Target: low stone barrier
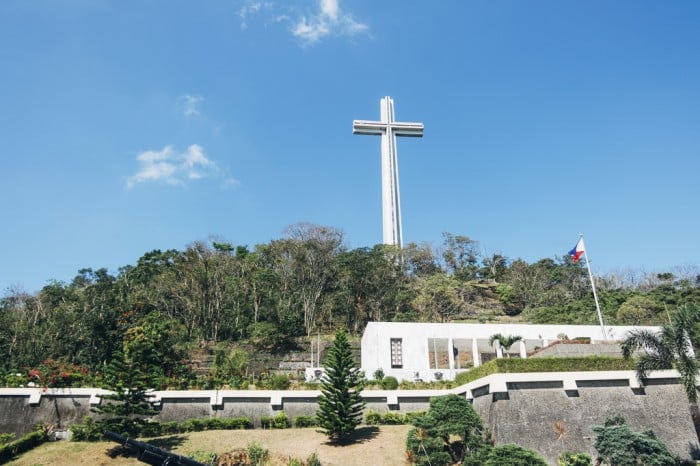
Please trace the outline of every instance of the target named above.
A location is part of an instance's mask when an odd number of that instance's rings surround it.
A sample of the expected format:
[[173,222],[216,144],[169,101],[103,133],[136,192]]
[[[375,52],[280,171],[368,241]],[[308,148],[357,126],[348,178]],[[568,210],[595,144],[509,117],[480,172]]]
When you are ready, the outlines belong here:
[[[530,373],[493,374],[453,389],[439,390],[366,390],[361,393],[369,409],[380,412],[394,411],[403,413],[428,410],[431,397],[453,393],[470,399],[491,431],[497,444],[515,443],[540,452],[552,465],[563,451],[585,451],[594,456],[592,425],[602,425],[607,417],[623,415],[634,430],[652,429],[674,452],[689,459],[691,450],[698,447],[697,438],[686,398],[675,371],[659,371],[651,374],[644,387],[640,384],[634,371],[609,371],[603,372]],[[290,420],[300,415],[311,416],[315,414],[320,391],[270,390],[190,390],[186,391],[152,391],[151,400],[160,413],[154,417],[162,422],[211,417],[249,417],[255,426],[260,426],[261,417],[285,413]],[[61,430],[92,414],[90,408],[99,404],[108,391],[95,388],[0,388],[0,432],[14,432],[18,437],[32,430],[36,424],[51,424]]]

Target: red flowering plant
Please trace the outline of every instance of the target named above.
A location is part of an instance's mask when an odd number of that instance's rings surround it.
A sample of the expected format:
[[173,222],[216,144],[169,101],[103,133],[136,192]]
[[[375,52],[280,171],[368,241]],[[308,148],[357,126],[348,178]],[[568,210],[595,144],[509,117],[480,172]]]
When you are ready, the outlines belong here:
[[51,388],[58,387],[69,387],[80,386],[89,373],[88,369],[84,366],[72,364],[64,360],[55,360],[50,358],[41,362],[38,367],[28,371],[28,379],[38,385]]

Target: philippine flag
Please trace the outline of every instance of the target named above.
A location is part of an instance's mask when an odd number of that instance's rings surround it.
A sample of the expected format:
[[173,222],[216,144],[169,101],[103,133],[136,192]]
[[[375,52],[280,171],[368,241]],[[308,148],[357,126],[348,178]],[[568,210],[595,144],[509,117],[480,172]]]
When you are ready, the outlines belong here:
[[583,238],[580,238],[575,247],[574,248],[570,250],[568,254],[571,256],[574,263],[577,263],[582,255],[584,254],[585,250]]

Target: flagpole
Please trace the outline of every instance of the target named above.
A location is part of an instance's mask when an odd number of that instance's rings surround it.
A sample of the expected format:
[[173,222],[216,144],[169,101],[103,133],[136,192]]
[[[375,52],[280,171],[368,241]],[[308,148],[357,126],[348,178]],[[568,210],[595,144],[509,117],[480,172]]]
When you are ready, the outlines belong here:
[[583,254],[585,259],[588,272],[592,288],[594,298],[599,319],[601,329],[604,340],[608,340],[607,335],[605,330],[603,318],[600,307],[596,290],[593,277],[590,266],[585,245],[585,242],[583,242],[583,234],[580,234],[580,240],[583,244]]

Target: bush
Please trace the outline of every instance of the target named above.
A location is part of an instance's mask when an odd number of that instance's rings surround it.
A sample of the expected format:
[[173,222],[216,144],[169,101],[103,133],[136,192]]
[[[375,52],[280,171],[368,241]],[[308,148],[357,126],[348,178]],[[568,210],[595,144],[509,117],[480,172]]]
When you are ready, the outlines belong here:
[[260,465],[264,463],[268,459],[269,455],[269,450],[254,442],[251,442],[247,447],[247,451],[252,465]]
[[427,413],[424,411],[414,411],[416,412],[411,412],[405,413],[405,417],[407,425],[408,424],[414,424],[414,421],[419,418],[425,415]]
[[593,445],[598,452],[598,460],[618,466],[632,466],[640,464],[651,465],[678,466],[682,464],[680,458],[670,451],[666,445],[656,437],[652,431],[635,432],[628,427],[623,418],[617,416],[612,419],[607,419],[604,426],[592,426],[592,430],[597,435]]
[[558,461],[558,466],[589,466],[593,463],[590,455],[586,453],[576,452],[565,452],[559,456]]
[[383,389],[388,390],[395,390],[397,389],[399,385],[398,381],[395,377],[391,376],[385,376],[381,381],[381,385]]
[[307,465],[310,466],[322,466],[317,454],[314,451],[307,459]]
[[287,375],[275,374],[268,379],[267,384],[271,389],[276,390],[287,390],[290,385],[290,381]]
[[121,425],[119,420],[104,420],[96,421],[91,417],[85,417],[82,424],[74,424],[70,427],[73,441],[98,441],[102,439],[102,435],[105,430],[110,430],[122,434],[126,431],[133,432],[127,436],[151,437],[209,430],[226,430],[249,429],[253,427],[252,421],[247,417],[229,418],[197,418],[189,419],[180,423],[174,422],[144,421],[126,426]]
[[381,413],[371,410],[370,410],[366,413],[365,418],[365,424],[370,425],[380,425],[381,423]]
[[47,433],[41,426],[39,429],[24,436],[13,442],[0,446],[0,465],[10,461],[15,456],[26,452],[40,445],[49,440]]
[[486,459],[485,466],[547,466],[547,463],[535,452],[513,444],[506,444],[492,448]]
[[381,382],[385,375],[384,370],[380,368],[376,370],[375,370],[373,374],[373,378],[375,381],[379,381]]
[[429,411],[413,421],[414,428],[409,432],[406,443],[407,454],[410,460],[418,465],[451,465],[461,461],[465,464],[474,465],[483,465],[483,459],[490,446],[490,439],[484,428],[482,420],[473,407],[465,398],[454,394],[431,397]]
[[317,425],[317,422],[314,416],[309,416],[301,415],[294,418],[294,427],[300,428],[309,427],[313,427]]
[[365,416],[365,424],[370,425],[401,425],[410,424],[419,417],[424,415],[426,412],[413,412],[409,413],[389,412],[381,413],[370,409]]
[[7,444],[15,440],[15,434],[13,433],[0,433],[0,445],[1,445]]
[[72,434],[71,439],[73,441],[97,441],[101,440],[103,431],[102,426],[97,424],[91,416],[85,416],[82,424],[74,424],[69,427]]
[[401,425],[406,424],[406,416],[400,413],[392,412],[387,412],[382,415],[381,420],[382,425]]
[[272,417],[266,416],[261,416],[261,424],[262,428],[273,429],[284,429],[288,428],[290,424],[287,416],[285,413],[281,413],[276,416]]
[[496,373],[546,372],[594,371],[635,370],[634,361],[626,361],[622,358],[599,356],[587,356],[589,357],[543,358],[530,358],[526,359],[514,358],[495,359],[469,371],[460,373],[455,377],[455,384],[459,386],[489,375]]

